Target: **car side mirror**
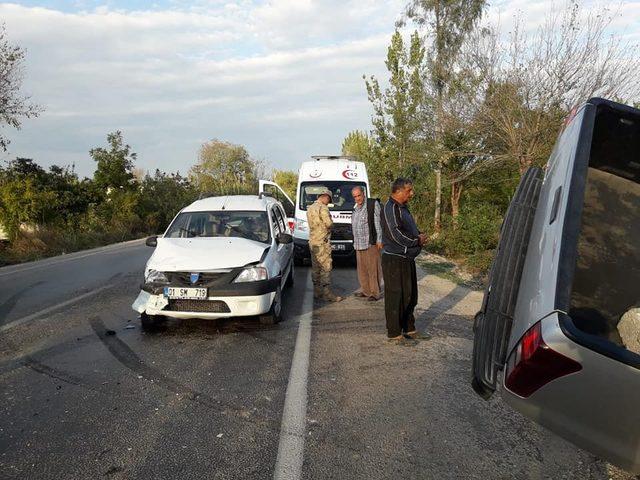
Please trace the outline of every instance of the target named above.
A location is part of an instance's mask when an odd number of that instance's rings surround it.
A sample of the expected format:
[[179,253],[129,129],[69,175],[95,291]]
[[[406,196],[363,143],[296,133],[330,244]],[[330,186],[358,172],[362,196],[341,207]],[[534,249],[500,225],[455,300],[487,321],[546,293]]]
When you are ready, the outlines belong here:
[[152,247],[156,247],[157,245],[157,236],[150,236],[152,237],[148,237],[145,242],[146,245]]
[[294,240],[293,239],[292,235],[282,232],[281,232],[276,235],[276,242],[279,244],[286,244],[290,243]]

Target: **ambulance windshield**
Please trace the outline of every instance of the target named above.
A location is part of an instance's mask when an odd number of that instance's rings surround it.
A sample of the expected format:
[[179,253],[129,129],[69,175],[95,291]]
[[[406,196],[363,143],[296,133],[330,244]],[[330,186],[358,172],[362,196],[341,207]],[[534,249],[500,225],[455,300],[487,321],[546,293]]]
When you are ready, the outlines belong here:
[[332,192],[332,200],[328,206],[331,211],[351,211],[354,207],[354,202],[352,194],[352,189],[357,186],[361,186],[367,195],[367,190],[365,182],[341,181],[318,181],[316,182],[305,182],[301,184],[299,206],[301,210],[306,210],[308,206],[315,202],[318,196],[323,190],[328,189]]

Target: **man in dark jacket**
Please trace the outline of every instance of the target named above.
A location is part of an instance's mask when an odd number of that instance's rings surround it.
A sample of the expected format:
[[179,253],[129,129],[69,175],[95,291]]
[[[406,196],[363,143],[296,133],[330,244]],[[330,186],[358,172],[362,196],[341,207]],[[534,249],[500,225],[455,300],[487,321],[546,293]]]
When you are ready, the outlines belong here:
[[414,195],[413,185],[411,180],[404,178],[398,178],[393,183],[391,196],[384,206],[382,213],[383,248],[382,255],[382,267],[384,280],[385,304],[385,312],[388,340],[393,343],[403,345],[413,344],[415,340],[426,338],[416,330],[414,312],[418,297],[415,259],[426,242],[426,235],[420,233],[414,220],[407,207],[407,203]]

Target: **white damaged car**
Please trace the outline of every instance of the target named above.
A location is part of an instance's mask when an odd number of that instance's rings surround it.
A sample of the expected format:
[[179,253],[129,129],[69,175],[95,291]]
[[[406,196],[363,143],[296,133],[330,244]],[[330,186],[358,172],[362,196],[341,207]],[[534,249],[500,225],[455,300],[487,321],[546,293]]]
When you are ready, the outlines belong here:
[[294,282],[293,245],[283,206],[276,200],[268,196],[239,195],[206,198],[196,201],[179,212],[162,236],[147,238],[147,245],[157,247],[146,264],[141,292],[131,307],[140,314],[143,328],[152,328],[167,317],[212,319],[241,316],[260,316],[261,323],[274,324],[281,320],[282,289]]

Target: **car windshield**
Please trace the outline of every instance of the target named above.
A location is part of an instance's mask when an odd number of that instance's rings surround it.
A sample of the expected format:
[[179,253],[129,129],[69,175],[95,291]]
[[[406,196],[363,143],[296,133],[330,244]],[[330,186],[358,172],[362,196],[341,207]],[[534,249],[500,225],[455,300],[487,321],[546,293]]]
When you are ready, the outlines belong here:
[[361,182],[345,181],[324,181],[322,182],[306,182],[301,184],[300,193],[300,200],[299,205],[301,210],[306,210],[308,206],[314,203],[322,190],[329,189],[332,193],[332,200],[328,206],[331,211],[351,211],[354,207],[354,201],[351,191],[356,186],[361,186],[365,191],[365,196],[367,192],[365,183]]
[[266,243],[270,243],[270,236],[267,215],[266,211],[204,211],[200,212],[183,212],[178,215],[166,231],[165,238],[219,237],[237,237]]

